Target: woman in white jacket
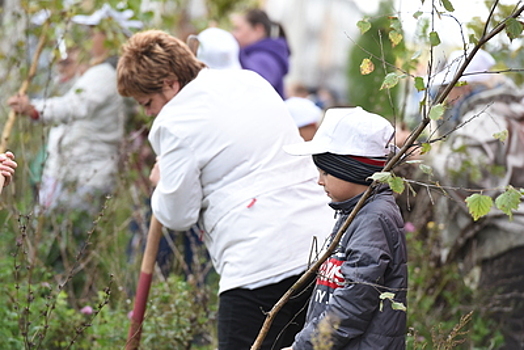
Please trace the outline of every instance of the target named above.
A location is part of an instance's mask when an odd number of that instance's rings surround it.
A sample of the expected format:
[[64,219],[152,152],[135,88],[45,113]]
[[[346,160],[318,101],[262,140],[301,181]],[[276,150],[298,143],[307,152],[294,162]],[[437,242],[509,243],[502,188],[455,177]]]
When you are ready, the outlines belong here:
[[[156,115],[149,137],[158,160],[151,177],[156,186],[152,199],[152,210],[162,224],[174,230],[183,231],[199,221],[204,231],[203,238],[216,269],[221,276],[219,289],[219,350],[248,349],[260,330],[265,314],[307,267],[309,254],[314,235],[322,242],[327,233],[324,225],[333,222],[324,194],[316,186],[316,169],[311,161],[289,156],[281,149],[284,144],[302,140],[284,103],[268,82],[255,73],[243,70],[208,70],[203,63],[197,60],[184,43],[162,31],[148,31],[133,35],[125,46],[117,69],[118,87],[121,94],[135,98],[149,115]],[[278,315],[264,345],[264,349],[278,348],[291,343],[297,327],[278,338],[279,333],[304,306],[307,292],[292,300]],[[300,328],[300,317],[294,325]]]

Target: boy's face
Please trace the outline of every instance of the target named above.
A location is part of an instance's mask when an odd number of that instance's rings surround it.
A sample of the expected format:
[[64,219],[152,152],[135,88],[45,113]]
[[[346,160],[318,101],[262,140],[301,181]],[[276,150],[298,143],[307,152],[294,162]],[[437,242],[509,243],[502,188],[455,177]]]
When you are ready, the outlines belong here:
[[333,202],[342,202],[349,199],[354,197],[362,193],[366,190],[368,186],[358,184],[346,181],[338,178],[329,174],[322,169],[318,169],[319,173],[318,184],[323,187],[327,195],[331,198]]
[[145,113],[149,116],[156,116],[162,109],[179,91],[179,84],[176,80],[175,82],[165,82],[162,92],[145,95],[136,96],[135,99],[140,105],[144,107]]

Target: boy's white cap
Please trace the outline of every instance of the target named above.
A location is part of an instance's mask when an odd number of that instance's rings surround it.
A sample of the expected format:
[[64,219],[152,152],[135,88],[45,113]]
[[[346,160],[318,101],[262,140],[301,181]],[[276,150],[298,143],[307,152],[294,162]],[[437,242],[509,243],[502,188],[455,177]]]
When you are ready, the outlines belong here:
[[242,69],[239,60],[239,46],[237,41],[231,33],[221,29],[212,27],[204,30],[197,36],[199,43],[197,54],[197,58],[211,68],[218,69]]
[[293,118],[298,128],[300,128],[312,124],[318,124],[322,117],[322,110],[312,101],[306,98],[298,97],[289,97],[285,102],[291,115]]
[[[487,81],[491,78],[491,74],[481,74],[479,73],[489,71],[496,63],[495,59],[487,52],[483,50],[479,50],[472,59],[466,68],[463,74],[469,74],[462,77],[458,80],[470,83]],[[435,75],[430,85],[437,86],[445,85],[449,84],[465,61],[465,54],[464,50],[458,50],[451,53],[444,69]],[[472,73],[478,73],[476,74],[470,74]]]
[[283,147],[286,152],[292,155],[311,155],[325,153],[327,152],[340,155],[348,155],[368,157],[383,157],[389,155],[389,144],[394,133],[394,129],[390,122],[381,116],[366,111],[360,107],[352,108],[335,108],[327,110],[324,118],[319,128],[311,141],[288,145]]

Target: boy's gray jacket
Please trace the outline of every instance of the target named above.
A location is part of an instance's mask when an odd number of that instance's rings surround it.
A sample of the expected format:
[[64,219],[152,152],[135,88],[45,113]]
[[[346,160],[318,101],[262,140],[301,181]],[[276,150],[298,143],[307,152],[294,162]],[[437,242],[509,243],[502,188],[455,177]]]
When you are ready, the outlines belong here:
[[[313,350],[316,344],[322,344],[332,350],[366,349],[375,350],[386,349],[390,350],[405,349],[406,321],[406,312],[393,310],[390,300],[383,300],[383,306],[379,297],[382,292],[390,292],[394,294],[394,300],[406,305],[407,283],[408,278],[406,248],[402,217],[390,189],[383,187],[368,199],[345,233],[334,253],[319,269],[315,288],[310,304],[305,327],[296,337],[292,350]],[[341,213],[333,232],[334,236],[361,196],[357,196],[345,202],[329,204]]]

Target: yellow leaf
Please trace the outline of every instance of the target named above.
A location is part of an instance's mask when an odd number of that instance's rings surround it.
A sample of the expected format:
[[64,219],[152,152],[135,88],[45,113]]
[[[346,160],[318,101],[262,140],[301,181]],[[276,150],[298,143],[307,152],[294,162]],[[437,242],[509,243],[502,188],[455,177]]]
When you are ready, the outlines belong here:
[[396,31],[391,31],[389,34],[389,38],[391,42],[393,47],[397,46],[402,40],[403,38],[402,34]]
[[373,72],[375,68],[373,63],[370,59],[366,58],[364,59],[363,59],[360,65],[360,71],[362,75],[367,75]]

